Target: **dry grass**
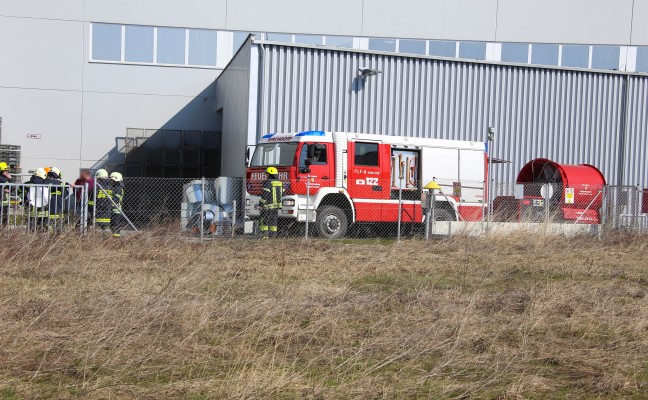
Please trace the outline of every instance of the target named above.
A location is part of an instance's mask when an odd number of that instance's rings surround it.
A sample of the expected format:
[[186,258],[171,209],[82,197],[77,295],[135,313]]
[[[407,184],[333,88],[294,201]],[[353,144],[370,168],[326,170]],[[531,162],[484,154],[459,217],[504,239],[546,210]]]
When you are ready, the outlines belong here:
[[0,398],[241,398],[371,399],[382,398],[648,398],[648,267],[645,260],[648,238],[622,236],[598,241],[593,238],[539,238],[522,235],[493,238],[458,238],[430,243],[418,242],[236,241],[186,244],[173,237],[151,233],[121,241],[73,237],[43,238],[16,235],[3,237],[0,273]]

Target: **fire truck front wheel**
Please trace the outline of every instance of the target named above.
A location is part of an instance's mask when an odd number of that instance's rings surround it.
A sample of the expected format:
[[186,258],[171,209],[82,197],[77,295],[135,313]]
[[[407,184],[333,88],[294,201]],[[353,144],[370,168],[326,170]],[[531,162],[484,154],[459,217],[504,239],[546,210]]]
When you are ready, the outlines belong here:
[[344,212],[340,208],[330,205],[321,207],[317,212],[316,225],[317,232],[320,237],[331,239],[336,239],[344,237],[346,234],[348,226],[347,218]]

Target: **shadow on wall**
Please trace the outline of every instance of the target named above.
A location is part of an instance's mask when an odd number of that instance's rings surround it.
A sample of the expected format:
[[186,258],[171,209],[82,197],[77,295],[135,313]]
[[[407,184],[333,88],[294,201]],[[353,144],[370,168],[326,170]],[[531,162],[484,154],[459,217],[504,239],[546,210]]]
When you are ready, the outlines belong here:
[[181,178],[216,177],[220,176],[221,145],[221,124],[219,114],[214,111],[215,86],[213,82],[160,127],[131,128],[125,127],[125,135],[115,137],[115,146],[90,168],[94,171],[101,168],[122,173],[126,177],[158,177]]

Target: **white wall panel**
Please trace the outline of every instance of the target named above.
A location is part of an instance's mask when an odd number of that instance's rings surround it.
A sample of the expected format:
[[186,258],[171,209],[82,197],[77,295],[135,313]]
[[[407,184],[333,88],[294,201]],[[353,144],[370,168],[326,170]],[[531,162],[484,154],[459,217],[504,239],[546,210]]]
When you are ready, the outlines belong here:
[[636,0],[634,3],[634,10],[632,24],[632,36],[631,45],[648,45],[648,0]]
[[187,27],[210,28],[225,28],[227,8],[227,0],[193,0],[189,1],[165,0],[113,0],[107,1],[95,0],[86,2],[86,20],[93,22],[109,22],[130,24]]
[[0,3],[0,15],[33,18],[44,18],[53,19],[74,20],[79,21],[83,20],[83,10],[84,0],[59,0],[55,1],[49,0],[2,0]]
[[[56,166],[61,169],[65,177],[70,178],[78,173],[81,132],[81,93],[72,91],[12,89],[0,88],[0,113],[3,118],[2,125],[2,144],[16,144],[22,146],[22,159],[21,166],[24,171],[45,166]],[[40,139],[26,139],[27,134],[40,135]]]
[[363,29],[362,34],[367,36],[446,39],[459,40],[479,40],[483,41],[494,40],[496,19],[496,0],[402,0],[396,2],[392,0],[365,0],[363,11]]
[[613,44],[627,44],[630,38],[630,34],[632,14],[632,0],[547,0],[540,1],[534,0],[499,0],[499,7],[497,31],[497,41],[556,43]]
[[83,66],[83,26],[82,22],[20,18],[0,17],[0,86],[50,89],[81,90],[81,73]]
[[[97,63],[88,63],[85,68],[84,77],[84,90],[89,91],[127,93],[159,95],[197,96],[216,79],[222,70],[171,67],[128,65]],[[213,92],[208,96],[213,97]]]
[[336,35],[360,35],[362,24],[362,0],[328,0],[324,1],[284,0],[237,0],[228,2],[227,21],[227,29],[236,30],[321,34],[326,33]]

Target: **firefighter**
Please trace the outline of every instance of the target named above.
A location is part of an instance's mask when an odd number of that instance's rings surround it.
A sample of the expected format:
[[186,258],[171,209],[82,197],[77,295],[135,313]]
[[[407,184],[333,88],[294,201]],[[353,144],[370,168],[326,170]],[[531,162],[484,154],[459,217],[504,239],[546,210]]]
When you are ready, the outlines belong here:
[[48,216],[49,218],[49,226],[55,231],[62,230],[64,207],[64,201],[68,198],[69,192],[68,184],[66,184],[61,181],[62,175],[60,170],[55,167],[51,167],[49,172],[47,173],[47,177],[45,183],[49,185],[49,200],[48,204],[49,212]]
[[283,184],[278,178],[278,170],[274,167],[268,167],[266,170],[268,177],[264,182],[263,187],[263,192],[259,204],[261,209],[260,230],[264,239],[266,239],[270,236],[275,238],[277,234],[278,212],[281,207],[281,198],[283,194]]
[[1,221],[0,221],[3,226],[8,224],[9,219],[10,199],[10,194],[11,190],[9,186],[3,184],[13,183],[14,181],[9,171],[9,165],[5,162],[0,162],[0,185],[3,185],[0,189],[1,201],[0,207]]
[[95,210],[96,224],[101,228],[102,232],[106,232],[110,227],[112,207],[112,185],[109,179],[108,172],[104,169],[99,169],[95,175],[95,185],[96,197]]
[[28,227],[32,219],[33,221],[34,230],[40,230],[44,228],[46,220],[49,214],[49,209],[47,205],[49,201],[49,191],[44,185],[47,178],[47,174],[44,168],[38,168],[26,183],[25,199],[26,201],[22,204],[28,204]]
[[122,212],[122,204],[124,192],[122,174],[118,172],[111,172],[110,177],[112,188],[112,198],[115,204],[111,204],[112,208],[110,223],[111,230],[114,237],[121,237],[122,219],[123,221]]

